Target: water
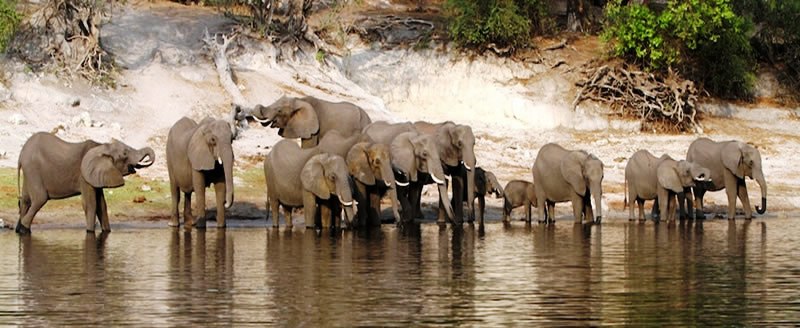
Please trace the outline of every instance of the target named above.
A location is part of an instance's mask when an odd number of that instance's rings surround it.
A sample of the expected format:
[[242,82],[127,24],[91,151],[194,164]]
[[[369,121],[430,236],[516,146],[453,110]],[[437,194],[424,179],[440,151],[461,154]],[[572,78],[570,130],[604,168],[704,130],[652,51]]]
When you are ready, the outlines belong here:
[[467,225],[461,233],[427,224],[402,232],[390,225],[371,232],[345,232],[334,238],[298,228],[290,232],[261,228],[241,228],[185,232],[181,229],[128,227],[95,236],[76,229],[36,229],[30,238],[0,232],[0,325],[21,324],[40,326],[84,325],[188,326],[264,324],[284,326],[421,326],[438,325],[495,326],[695,325],[749,325],[783,326],[800,324],[800,229],[795,219],[763,219],[750,222],[717,220],[696,224],[657,225],[607,221],[601,226],[576,226],[566,220],[551,228],[514,222],[510,228],[498,223],[488,224],[484,235]]

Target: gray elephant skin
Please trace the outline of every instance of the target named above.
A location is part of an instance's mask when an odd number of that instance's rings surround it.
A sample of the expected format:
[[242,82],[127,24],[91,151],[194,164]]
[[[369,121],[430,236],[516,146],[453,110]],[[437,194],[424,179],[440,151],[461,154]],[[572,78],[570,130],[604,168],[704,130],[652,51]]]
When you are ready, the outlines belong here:
[[[539,218],[544,222],[552,222],[554,218],[554,203],[571,201],[576,224],[581,223],[584,218],[589,222],[600,223],[602,218],[602,182],[604,175],[602,162],[597,157],[581,150],[568,150],[554,143],[549,143],[540,148],[532,169],[533,178],[538,201],[548,206],[539,206]],[[594,199],[597,206],[597,215],[592,221],[593,213],[590,196]]]
[[[453,194],[451,198],[454,210],[454,223],[461,224],[464,220],[462,202],[475,193],[476,184],[475,177],[476,157],[474,152],[475,138],[471,127],[467,125],[456,124],[450,121],[438,123],[432,123],[421,121],[416,121],[414,126],[418,132],[430,135],[434,137],[445,174],[451,177]],[[468,209],[469,221],[474,221],[474,202],[468,202]],[[444,210],[440,203],[438,219],[439,223],[444,223]],[[416,204],[418,211],[421,204]]]
[[[473,203],[477,199],[477,206],[473,205],[473,210],[477,213],[472,213],[472,217],[480,219],[479,220],[480,227],[484,225],[485,206],[485,198],[487,195],[494,194],[496,198],[500,198],[504,197],[504,189],[492,172],[487,171],[480,167],[475,167],[475,181],[476,187],[474,193],[465,199],[469,203]],[[465,195],[470,195],[467,190],[467,185],[462,186],[465,190],[463,191]]]
[[345,159],[335,154],[324,153],[317,147],[302,149],[293,140],[281,140],[272,149],[265,159],[264,168],[267,190],[268,218],[270,212],[274,214],[273,227],[279,227],[279,207],[284,207],[286,226],[289,230],[293,226],[291,214],[292,209],[303,207],[304,211],[305,224],[307,228],[323,228],[338,227],[340,220],[341,207],[344,209],[348,226],[352,225],[351,221],[354,217],[352,187]]
[[[103,189],[124,186],[124,176],[134,173],[138,169],[151,166],[156,158],[152,148],[135,149],[117,140],[103,144],[90,140],[77,143],[67,142],[50,133],[40,132],[31,136],[24,144],[19,157],[17,174],[19,194],[19,209],[20,217],[15,229],[17,233],[28,234],[35,215],[49,199],[60,199],[81,195],[86,221],[86,231],[93,232],[98,219],[103,231],[110,231],[110,226],[106,202]],[[20,172],[23,178],[21,188],[19,186]]]
[[504,195],[503,216],[502,221],[505,223],[510,223],[510,216],[513,209],[521,206],[525,206],[525,216],[526,222],[531,223],[531,206],[538,208],[539,204],[536,195],[535,186],[532,182],[521,180],[512,180],[507,183],[504,189]]
[[[168,173],[169,173],[171,200],[171,216],[169,226],[180,226],[179,211],[180,193],[184,194],[184,223],[186,228],[193,226],[204,229],[206,225],[206,205],[205,192],[207,187],[213,184],[216,196],[216,220],[218,228],[225,228],[225,209],[233,205],[234,198],[233,175],[234,156],[232,146],[232,135],[230,126],[226,121],[207,118],[199,123],[185,117],[175,123],[169,131],[166,148]],[[191,194],[196,192],[196,211],[192,212],[191,203]]]
[[752,210],[745,181],[746,176],[753,179],[759,184],[761,191],[761,207],[756,206],[757,214],[765,214],[767,206],[767,184],[762,169],[762,162],[760,152],[753,146],[743,142],[733,140],[729,141],[717,142],[707,138],[700,138],[692,142],[687,152],[687,160],[698,164],[709,169],[711,173],[711,181],[707,183],[699,183],[693,190],[695,201],[696,215],[703,215],[703,196],[708,191],[726,190],[728,204],[727,219],[734,219],[737,196],[741,202],[746,220],[753,218]]
[[345,137],[360,133],[364,127],[371,123],[371,119],[363,109],[349,102],[331,102],[312,97],[297,98],[284,96],[268,106],[256,105],[249,114],[257,121],[266,126],[268,124],[273,128],[279,128],[278,134],[282,137],[292,139],[297,138],[301,139],[302,148],[309,148],[317,145],[322,138],[330,131],[338,131]]
[[[631,156],[626,165],[625,174],[625,193],[624,206],[628,206],[628,200],[637,202],[639,210],[639,220],[644,221],[644,201],[649,200],[657,200],[653,203],[661,204],[659,217],[671,222],[675,211],[674,201],[676,196],[680,205],[679,214],[681,219],[685,217],[688,210],[688,216],[692,218],[691,199],[686,199],[687,193],[691,193],[691,188],[695,186],[697,182],[709,181],[711,175],[708,169],[698,164],[684,160],[677,161],[665,154],[660,157],[656,157],[647,150],[639,150]],[[632,205],[629,210],[629,220],[634,221],[634,209]],[[689,201],[688,209],[684,209],[684,200]],[[654,205],[654,214],[658,207]]]

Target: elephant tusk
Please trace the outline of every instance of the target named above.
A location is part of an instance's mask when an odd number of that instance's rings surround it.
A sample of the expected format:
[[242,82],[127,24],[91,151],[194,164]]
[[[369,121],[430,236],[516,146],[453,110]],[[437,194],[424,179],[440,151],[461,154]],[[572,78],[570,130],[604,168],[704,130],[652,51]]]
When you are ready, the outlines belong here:
[[463,164],[467,170],[472,170],[472,169],[467,163],[462,161]]
[[394,182],[399,186],[403,186],[404,187],[409,185],[409,183],[407,182],[403,182],[398,181]]
[[386,186],[387,187],[391,187],[392,185],[392,184],[386,181],[384,181],[384,182]]
[[433,179],[435,183],[440,184],[445,184],[445,181],[437,178],[436,177],[435,175],[431,174],[431,178]]
[[146,155],[138,164],[142,166],[148,166],[152,164],[153,164],[153,159],[149,156],[151,155]]
[[270,122],[272,120],[268,119],[263,119],[265,120],[259,119],[256,115],[252,115],[253,119],[260,123],[261,123],[265,124]]
[[218,156],[217,161],[220,165],[223,164],[221,157],[219,157]]

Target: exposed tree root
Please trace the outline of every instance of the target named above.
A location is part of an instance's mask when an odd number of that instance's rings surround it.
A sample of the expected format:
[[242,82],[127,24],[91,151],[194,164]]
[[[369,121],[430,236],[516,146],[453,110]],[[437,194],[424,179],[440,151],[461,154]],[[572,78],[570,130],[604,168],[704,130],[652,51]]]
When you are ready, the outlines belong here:
[[576,84],[581,87],[573,103],[573,110],[582,101],[588,99],[606,103],[612,108],[609,114],[627,117],[638,117],[642,122],[641,127],[643,131],[655,130],[665,132],[686,132],[699,130],[698,113],[696,107],[697,96],[698,92],[692,81],[683,79],[676,73],[670,70],[666,77],[661,77],[651,73],[641,71],[634,67],[618,62],[611,62],[599,66],[595,63],[591,63],[583,70],[584,80]]

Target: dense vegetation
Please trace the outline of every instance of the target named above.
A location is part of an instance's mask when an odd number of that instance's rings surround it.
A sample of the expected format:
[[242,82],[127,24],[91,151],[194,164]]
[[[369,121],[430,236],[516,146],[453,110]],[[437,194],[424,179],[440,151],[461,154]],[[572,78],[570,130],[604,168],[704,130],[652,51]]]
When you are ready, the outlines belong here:
[[497,48],[507,48],[516,49],[528,45],[532,33],[541,32],[547,29],[549,25],[545,0],[447,0],[445,7],[451,18],[449,29],[451,38],[457,43],[463,46],[473,48],[484,48],[490,46]]
[[4,51],[17,26],[20,21],[20,17],[15,8],[15,3],[10,0],[0,0],[0,52]]

